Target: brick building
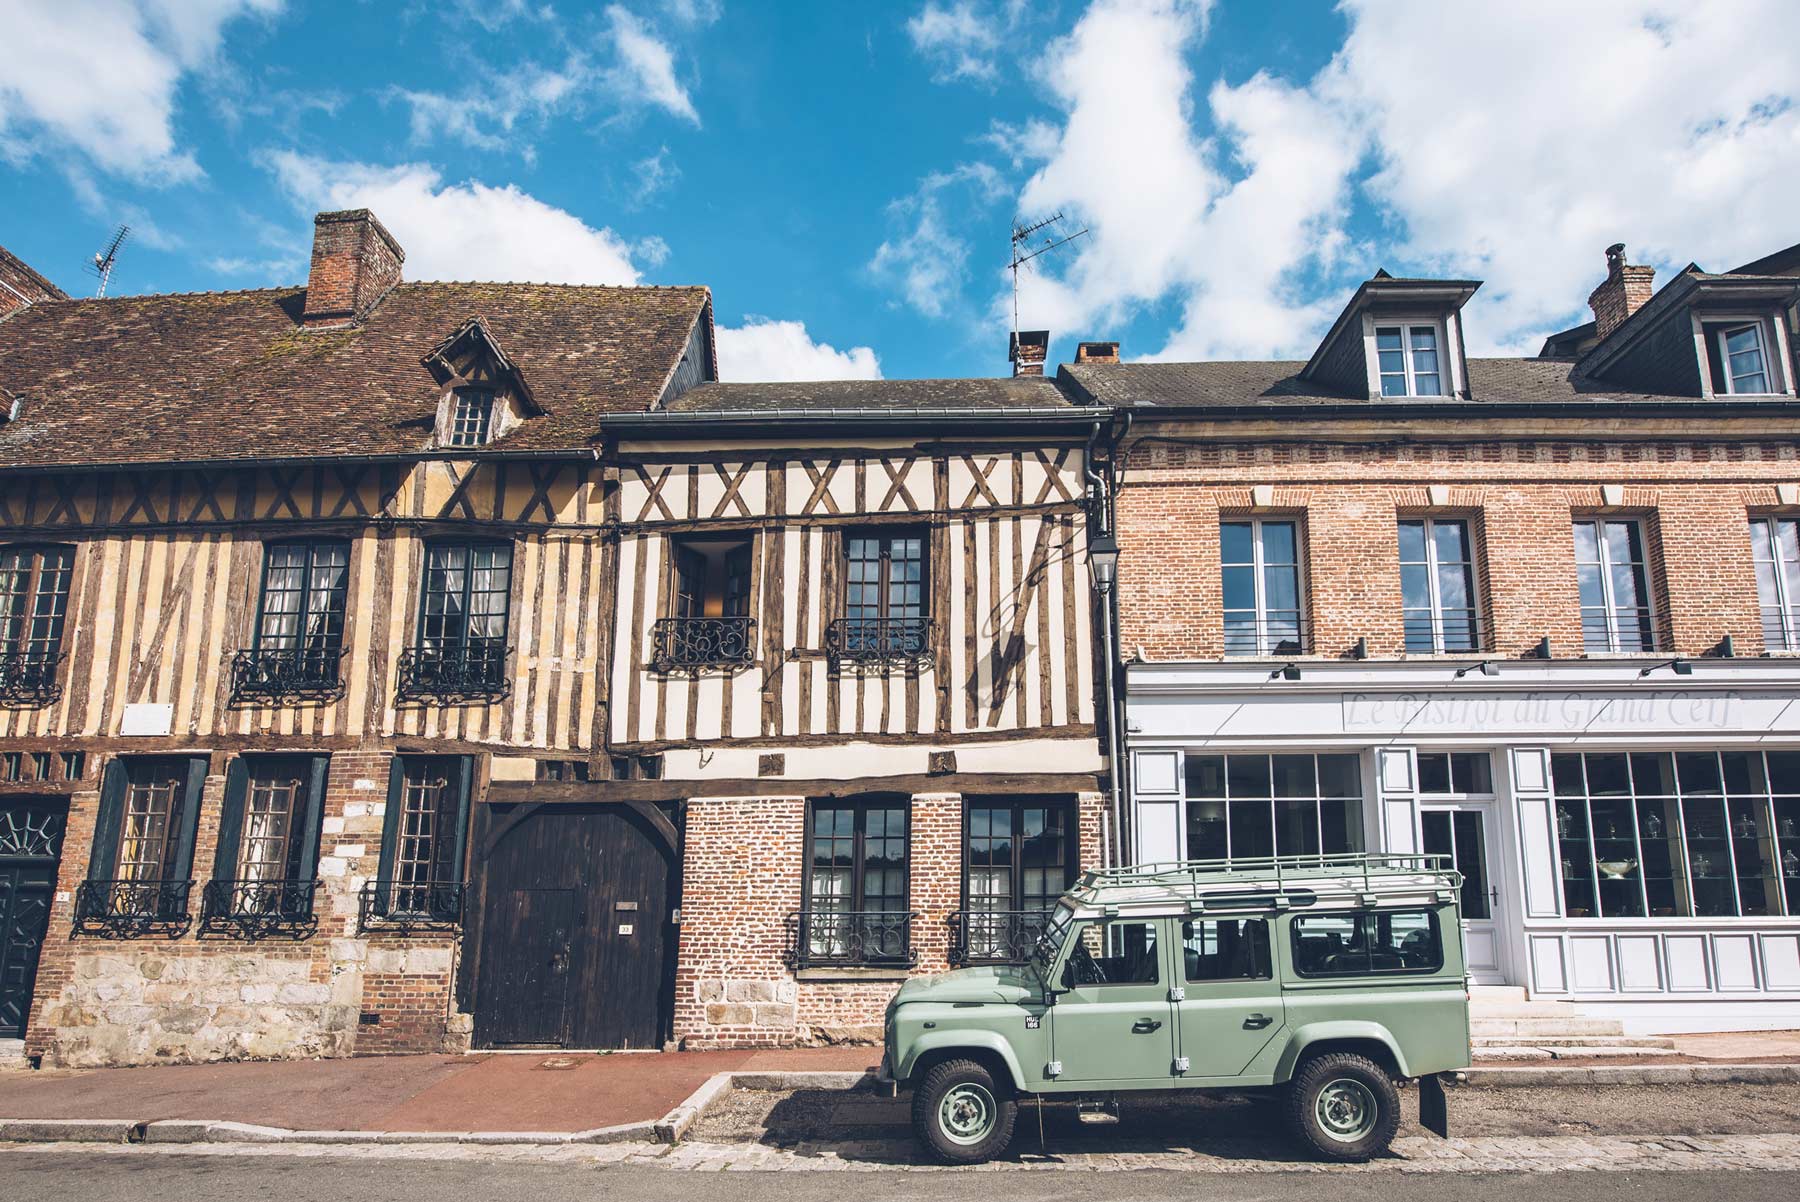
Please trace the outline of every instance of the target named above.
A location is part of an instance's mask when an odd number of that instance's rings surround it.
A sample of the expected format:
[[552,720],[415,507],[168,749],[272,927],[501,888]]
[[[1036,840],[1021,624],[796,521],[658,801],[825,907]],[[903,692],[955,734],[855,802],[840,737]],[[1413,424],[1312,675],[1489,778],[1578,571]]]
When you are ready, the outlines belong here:
[[0,1034],[53,1064],[107,1064],[515,1046],[624,1048],[772,1044],[867,1037],[898,979],[950,963],[1007,957],[1077,868],[1099,857],[1103,776],[1084,546],[1096,420],[1043,378],[809,386],[717,385],[707,290],[403,282],[404,250],[369,212],[319,214],[307,287],[73,301],[0,252]]
[[1477,359],[1465,354],[1462,308],[1478,282],[1373,278],[1360,287],[1308,362],[1120,364],[1111,345],[1084,352],[1060,377],[1076,399],[1130,415],[1117,455],[1116,506],[1124,726],[1131,755],[1128,854],[1140,860],[1371,850],[1452,854],[1463,871],[1470,960],[1479,982],[1510,985],[1643,1030],[1791,1026],[1800,994],[1800,560],[1800,420],[1793,351],[1800,247],[1720,275],[1689,267],[1660,287],[1616,245],[1591,302],[1597,321],[1551,337],[1537,359]]

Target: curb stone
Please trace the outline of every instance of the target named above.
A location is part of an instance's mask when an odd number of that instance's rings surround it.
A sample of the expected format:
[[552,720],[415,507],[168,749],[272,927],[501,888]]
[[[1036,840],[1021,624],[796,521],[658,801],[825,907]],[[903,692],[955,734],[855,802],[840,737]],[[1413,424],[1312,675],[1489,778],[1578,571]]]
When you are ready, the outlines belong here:
[[1739,1064],[1673,1065],[1650,1064],[1611,1066],[1476,1066],[1458,1073],[1462,1084],[1495,1087],[1534,1087],[1568,1085],[1622,1085],[1775,1084],[1800,1083],[1800,1065]]
[[0,1141],[33,1142],[92,1142],[119,1143],[140,1142],[144,1137],[146,1121],[138,1119],[0,1119]]

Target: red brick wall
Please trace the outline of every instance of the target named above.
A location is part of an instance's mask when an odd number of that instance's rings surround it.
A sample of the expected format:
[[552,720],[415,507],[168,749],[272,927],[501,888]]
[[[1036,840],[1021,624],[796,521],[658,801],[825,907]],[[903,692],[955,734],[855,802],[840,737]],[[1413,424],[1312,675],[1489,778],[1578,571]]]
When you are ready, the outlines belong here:
[[1518,657],[1547,635],[1558,658],[1582,654],[1572,524],[1578,514],[1611,513],[1644,517],[1656,600],[1672,653],[1703,655],[1730,632],[1740,655],[1762,652],[1757,592],[1747,526],[1749,514],[1780,508],[1776,485],[1800,481],[1793,443],[1593,443],[1557,441],[1420,445],[1403,442],[1292,442],[1251,447],[1213,441],[1190,446],[1151,441],[1133,446],[1118,501],[1122,651],[1142,648],[1151,659],[1216,658],[1223,654],[1218,536],[1219,519],[1242,515],[1297,516],[1303,521],[1315,654],[1346,657],[1360,636],[1373,656],[1398,656],[1403,649],[1396,523],[1400,516],[1434,514],[1472,518],[1481,538],[1485,620],[1495,654]]

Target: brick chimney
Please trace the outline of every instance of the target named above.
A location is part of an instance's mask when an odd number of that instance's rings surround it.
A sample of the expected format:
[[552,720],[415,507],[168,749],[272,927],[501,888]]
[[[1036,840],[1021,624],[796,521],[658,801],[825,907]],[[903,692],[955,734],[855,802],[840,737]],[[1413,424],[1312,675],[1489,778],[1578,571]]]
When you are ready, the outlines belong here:
[[360,322],[400,279],[404,253],[399,244],[368,209],[319,213],[315,218],[314,240],[302,324],[307,327],[328,327]]
[[1032,376],[1041,377],[1044,373],[1049,337],[1048,331],[1020,331],[1011,336],[1009,346],[1009,358],[1014,365],[1013,372],[1014,377]]
[[1591,293],[1588,302],[1595,316],[1597,339],[1603,342],[1651,297],[1654,291],[1654,267],[1634,265],[1627,263],[1624,243],[1616,243],[1606,249],[1608,275],[1605,281]]
[[1090,341],[1078,343],[1075,363],[1080,364],[1119,364],[1119,345],[1118,341]]

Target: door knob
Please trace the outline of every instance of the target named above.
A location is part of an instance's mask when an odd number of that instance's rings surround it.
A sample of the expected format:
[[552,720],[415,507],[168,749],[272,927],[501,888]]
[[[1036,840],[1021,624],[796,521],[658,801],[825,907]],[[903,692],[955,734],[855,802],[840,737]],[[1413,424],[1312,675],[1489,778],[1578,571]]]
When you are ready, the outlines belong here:
[[1262,1014],[1253,1014],[1245,1018],[1243,1025],[1243,1029],[1258,1030],[1268,1027],[1273,1021],[1272,1017]]
[[1133,1033],[1152,1033],[1159,1029],[1162,1025],[1161,1021],[1147,1018],[1141,1018],[1135,1022],[1132,1028]]

